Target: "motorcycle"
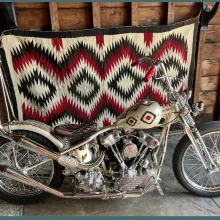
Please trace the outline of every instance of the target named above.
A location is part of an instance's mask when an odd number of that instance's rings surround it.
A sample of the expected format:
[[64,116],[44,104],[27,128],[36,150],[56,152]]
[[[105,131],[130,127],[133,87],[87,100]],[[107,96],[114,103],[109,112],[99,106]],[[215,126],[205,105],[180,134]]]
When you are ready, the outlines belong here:
[[[220,122],[210,122],[196,127],[193,117],[197,115],[204,109],[204,102],[199,102],[190,106],[189,101],[192,92],[185,90],[176,92],[172,86],[172,78],[167,75],[164,62],[159,60],[155,62],[149,57],[142,57],[130,65],[135,66],[144,61],[151,63],[144,80],[147,84],[154,74],[155,80],[160,80],[167,93],[167,105],[161,105],[157,102],[149,99],[142,100],[121,113],[115,123],[103,128],[97,128],[96,123],[58,125],[54,129],[43,123],[32,120],[19,121],[15,120],[0,125],[0,198],[9,202],[20,204],[27,204],[39,202],[47,198],[52,194],[62,198],[99,198],[103,199],[139,197],[150,191],[157,189],[162,196],[164,194],[160,186],[160,175],[167,147],[167,141],[171,124],[180,123],[185,134],[176,146],[172,160],[174,173],[180,184],[189,191],[197,195],[211,197],[220,195],[220,149],[218,143],[220,136]],[[64,192],[58,191],[66,175],[71,177],[74,188],[73,192]],[[3,76],[1,72],[1,82],[7,110],[11,108],[13,114],[9,97]],[[160,130],[160,135],[154,132],[155,128]]]

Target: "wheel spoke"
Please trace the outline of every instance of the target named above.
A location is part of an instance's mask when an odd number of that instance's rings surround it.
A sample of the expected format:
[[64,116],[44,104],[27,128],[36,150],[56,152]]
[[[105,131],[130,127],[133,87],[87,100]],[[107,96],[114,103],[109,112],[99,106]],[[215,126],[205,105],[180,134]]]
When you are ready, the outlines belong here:
[[26,156],[28,152],[26,152],[18,161],[18,163],[23,160],[25,156]]
[[[196,171],[204,167],[201,166],[192,173],[191,174],[192,176],[195,172],[196,174]],[[196,176],[199,175],[198,173],[193,176],[192,177],[194,180]]]
[[187,152],[188,155],[200,161],[202,161],[200,159],[192,155],[191,155]]
[[[215,191],[220,191],[220,170],[216,171],[213,172],[215,173],[209,173],[204,167],[201,161],[196,152],[190,144],[187,149],[185,151],[183,156],[182,163],[183,174],[188,183],[194,187],[199,188],[197,189],[202,190],[210,192],[210,190]],[[211,156],[215,162],[216,163],[218,163],[219,169],[220,169],[220,131],[215,131],[217,132],[212,132],[202,135],[202,138]]]
[[186,171],[192,170],[194,166],[199,165],[197,164],[201,161],[199,161],[192,166],[191,167],[191,168]]
[[215,186],[214,182],[210,173],[210,178],[212,182],[213,186]]
[[[32,178],[41,183],[48,185],[51,181],[54,171],[54,167],[53,160],[50,160],[46,161],[45,158],[38,154],[19,147],[13,145],[9,142],[1,146],[0,151],[0,157],[1,155],[0,163],[1,165],[1,161],[8,161],[9,166],[13,168],[15,167],[15,165],[19,170],[19,166],[22,169],[26,167],[31,167],[30,172],[27,172],[27,175]],[[40,192],[41,190],[31,186],[15,180],[13,180],[9,178],[2,175],[0,175],[0,181],[1,189],[11,194],[18,195],[30,195],[35,194]],[[16,166],[16,160],[18,165]]]
[[219,154],[219,151],[217,147],[216,146],[217,142],[214,142],[213,139],[212,140],[210,133],[209,136],[213,143],[213,148],[216,148]]

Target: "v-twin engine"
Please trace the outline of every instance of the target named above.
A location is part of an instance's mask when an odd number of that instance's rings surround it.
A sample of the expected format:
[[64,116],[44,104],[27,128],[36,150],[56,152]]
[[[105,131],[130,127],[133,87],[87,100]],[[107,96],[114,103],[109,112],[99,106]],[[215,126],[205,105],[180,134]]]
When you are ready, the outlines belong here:
[[86,170],[79,170],[75,175],[75,182],[77,190],[85,192],[115,192],[113,191],[122,192],[133,192],[136,190],[145,189],[155,178],[155,169],[149,161],[147,157],[150,151],[157,146],[156,140],[150,135],[142,133],[143,134],[139,133],[137,138],[133,133],[131,136],[125,135],[118,133],[109,133],[100,140],[104,146],[106,150],[106,154],[100,166],[94,169]]

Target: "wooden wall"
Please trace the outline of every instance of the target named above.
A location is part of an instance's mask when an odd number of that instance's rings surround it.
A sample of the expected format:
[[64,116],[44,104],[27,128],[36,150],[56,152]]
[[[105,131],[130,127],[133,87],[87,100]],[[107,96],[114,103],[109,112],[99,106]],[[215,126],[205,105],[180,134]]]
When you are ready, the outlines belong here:
[[[139,3],[121,2],[105,2],[97,3],[84,2],[52,3],[32,2],[28,3],[16,2],[14,4],[17,18],[17,22],[20,29],[62,30],[75,29],[81,29],[99,27],[107,28],[112,27],[133,25],[136,26],[162,24],[177,22],[193,17],[198,15],[201,9],[202,4],[193,2],[178,2],[174,3],[154,2],[143,2]],[[212,120],[217,100],[217,93],[219,86],[220,62],[220,10],[211,22],[205,37],[204,54],[201,66],[201,86],[199,96],[199,100],[203,100],[206,106],[204,113],[208,113],[208,118],[205,114],[205,119]]]
[[[92,3],[88,2],[71,2],[67,3],[57,3],[58,23],[59,21],[60,30],[77,29],[93,28],[93,18]],[[18,26],[23,29],[35,29],[50,30],[50,22],[49,3],[44,3],[40,2],[36,3],[26,3],[18,2],[14,3],[16,11]],[[137,3],[121,2],[100,2],[100,17],[101,27],[106,28],[120,26],[124,26],[131,25],[132,21],[131,16],[132,5]],[[138,25],[167,24],[167,15],[168,3],[148,2],[138,3],[137,15]],[[175,15],[174,20],[176,22],[198,15],[200,8],[201,3],[190,3],[184,2],[182,3],[175,3],[175,7],[174,11]]]
[[[220,69],[220,13],[220,9],[211,21],[209,25],[208,29],[205,34],[205,41],[203,47],[203,59],[201,65],[201,83],[199,99],[205,102],[205,108],[204,113],[207,113],[205,120],[212,120],[216,111],[220,111],[217,108],[220,103],[217,103],[219,98],[218,96],[220,85],[219,79]],[[211,7],[215,3],[206,2]],[[219,119],[217,116],[215,119]]]

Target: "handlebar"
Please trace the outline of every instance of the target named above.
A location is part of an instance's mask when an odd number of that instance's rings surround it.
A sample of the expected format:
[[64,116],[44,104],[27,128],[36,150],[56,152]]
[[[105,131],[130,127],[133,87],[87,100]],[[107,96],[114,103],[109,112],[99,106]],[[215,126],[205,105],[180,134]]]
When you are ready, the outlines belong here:
[[153,64],[154,66],[154,62],[152,58],[148,56],[147,56],[140,58],[134,61],[131,65],[133,67],[140,63],[144,61],[150,61],[152,65]]
[[149,82],[152,77],[157,71],[157,67],[156,66],[152,66],[154,67],[151,67],[145,76],[144,79],[145,82]]
[[150,61],[152,65],[152,66],[148,71],[145,77],[144,76],[144,81],[147,82],[149,82],[152,77],[157,71],[157,66],[152,58],[148,56],[144,56],[146,57],[143,57],[134,61],[131,65],[133,67],[144,61]]
[[[176,100],[176,94],[175,89],[174,89],[170,80],[170,78],[167,74],[167,73],[164,62],[159,60],[155,62],[151,57],[145,56],[147,57],[143,57],[134,61],[131,65],[133,67],[137,65],[141,62],[145,61],[149,61],[151,62],[151,66],[147,71],[146,76],[145,74],[144,80],[145,82],[149,82],[153,75],[159,73],[156,77],[157,80],[160,80],[159,79],[163,81],[164,89],[165,87],[169,95],[169,97],[168,95],[170,101]],[[202,109],[203,107],[202,105],[197,108]]]
[[172,93],[173,89],[170,81],[167,75],[165,67],[163,62],[159,60],[155,62],[154,61],[151,57],[147,56],[146,56],[144,57],[143,57],[134,61],[131,65],[133,67],[140,63],[141,62],[146,61],[150,61],[152,65],[152,66],[147,72],[144,78],[145,83],[146,82],[149,82],[153,75],[158,72],[159,69],[160,71],[160,77],[156,79],[163,79],[166,84],[168,91]]

